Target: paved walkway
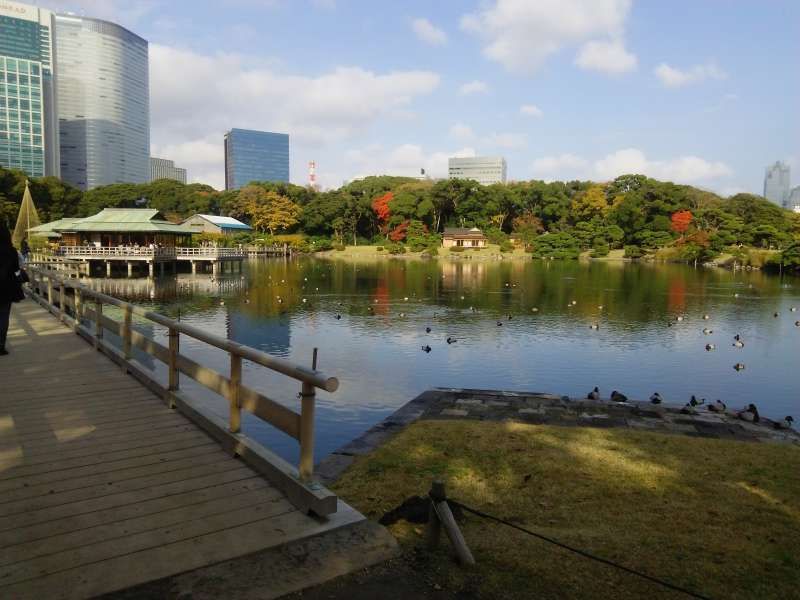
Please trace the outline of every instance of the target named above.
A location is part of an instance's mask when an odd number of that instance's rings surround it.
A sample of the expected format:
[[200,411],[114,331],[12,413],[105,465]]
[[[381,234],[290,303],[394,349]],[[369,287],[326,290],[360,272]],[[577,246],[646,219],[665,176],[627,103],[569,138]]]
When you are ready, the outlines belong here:
[[183,416],[170,408],[31,300],[13,307],[9,343],[10,356],[0,357],[0,598],[49,600],[95,596],[253,553],[363,520],[363,516],[341,502],[339,511],[325,521],[298,512],[277,489],[245,464],[222,451],[217,443]]

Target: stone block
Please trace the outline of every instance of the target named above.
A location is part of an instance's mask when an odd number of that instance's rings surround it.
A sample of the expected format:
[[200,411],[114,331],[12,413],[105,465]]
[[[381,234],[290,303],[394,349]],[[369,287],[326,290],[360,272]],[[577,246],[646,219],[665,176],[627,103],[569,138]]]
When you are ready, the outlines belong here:
[[460,409],[445,409],[440,412],[440,416],[461,417],[465,417],[469,415],[468,411]]

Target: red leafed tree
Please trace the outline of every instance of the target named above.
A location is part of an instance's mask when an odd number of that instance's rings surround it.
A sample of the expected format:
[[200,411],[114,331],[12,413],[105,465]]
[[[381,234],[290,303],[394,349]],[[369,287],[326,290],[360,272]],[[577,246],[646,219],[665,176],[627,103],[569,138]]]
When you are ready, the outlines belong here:
[[374,199],[371,206],[377,217],[382,231],[385,231],[389,219],[391,215],[389,204],[393,198],[393,192],[387,192],[387,193]]
[[686,232],[693,219],[692,211],[685,210],[683,211],[678,211],[671,216],[671,226],[673,231],[682,234]]
[[404,221],[395,227],[389,234],[389,238],[394,242],[400,242],[406,238],[407,232],[409,225],[409,221]]

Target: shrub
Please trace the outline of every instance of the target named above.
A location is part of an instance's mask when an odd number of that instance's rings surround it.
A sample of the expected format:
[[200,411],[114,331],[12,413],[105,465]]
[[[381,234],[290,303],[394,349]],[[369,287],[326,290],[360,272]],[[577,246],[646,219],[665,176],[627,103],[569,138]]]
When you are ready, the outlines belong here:
[[604,257],[608,255],[610,251],[609,244],[603,240],[595,240],[592,249],[592,256],[597,257]]
[[377,246],[376,249],[377,252],[381,252],[385,250],[386,249],[382,246]]
[[345,250],[345,245],[340,243],[336,243],[332,245],[334,250],[336,251],[340,251],[340,252]]
[[484,233],[490,243],[498,245],[502,245],[503,242],[508,241],[509,237],[508,235],[498,228],[493,227],[487,229]]
[[638,246],[634,245],[626,245],[624,248],[624,257],[632,259],[638,259],[642,257],[643,253],[642,249]]
[[466,251],[464,250],[466,249],[462,246],[453,246],[449,248],[450,253],[451,252],[456,252],[458,253]]
[[506,253],[511,252],[514,250],[514,246],[509,240],[505,240],[500,243],[500,244],[499,248],[501,253]]
[[438,246],[431,246],[424,251],[424,254],[426,254],[431,257],[438,256],[439,252]]
[[404,245],[399,243],[394,243],[386,245],[386,250],[392,255],[397,255],[405,253],[406,249]]
[[312,240],[308,244],[312,250],[318,252],[331,250],[333,248],[333,244],[330,239],[324,238],[317,238]]

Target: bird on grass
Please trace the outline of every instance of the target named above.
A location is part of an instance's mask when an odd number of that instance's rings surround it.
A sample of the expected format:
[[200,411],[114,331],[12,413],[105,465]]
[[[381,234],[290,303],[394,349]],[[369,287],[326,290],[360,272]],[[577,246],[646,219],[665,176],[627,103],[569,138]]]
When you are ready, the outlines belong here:
[[738,412],[737,415],[740,419],[750,422],[756,423],[760,421],[760,416],[757,408],[754,404],[750,403],[744,410]]
[[595,386],[592,391],[590,391],[587,395],[587,399],[594,400],[599,400],[600,396],[599,391],[599,387]]
[[628,398],[623,394],[615,390],[611,393],[610,399],[615,402],[618,402],[623,403],[628,401]]
[[787,416],[780,421],[775,422],[774,425],[776,429],[791,429],[793,425],[794,420],[792,416]]
[[727,407],[725,403],[724,403],[718,399],[713,403],[708,404],[708,410],[712,412],[719,413],[724,413]]
[[659,392],[656,392],[650,396],[650,402],[653,404],[661,404],[663,401],[663,399]]

